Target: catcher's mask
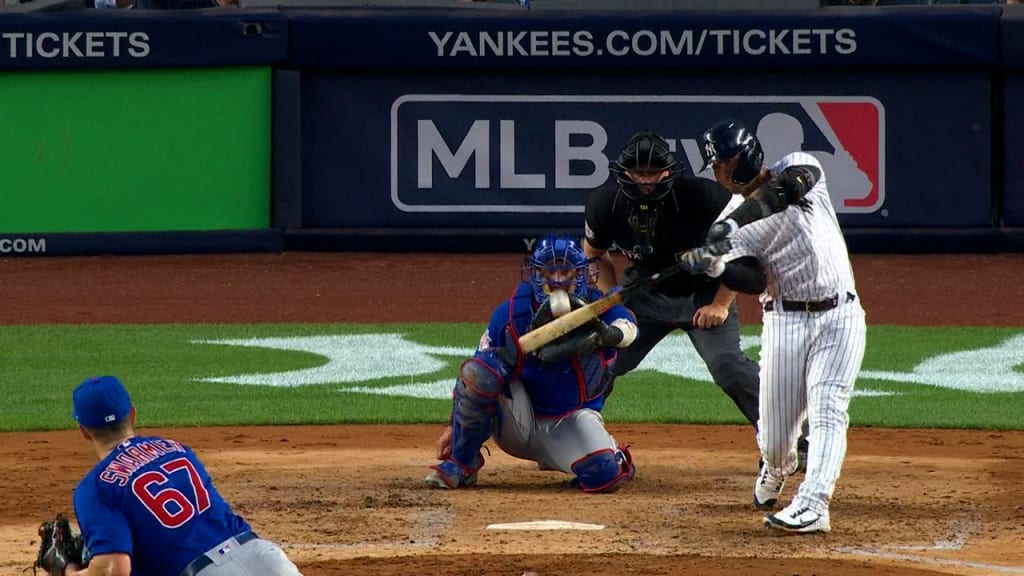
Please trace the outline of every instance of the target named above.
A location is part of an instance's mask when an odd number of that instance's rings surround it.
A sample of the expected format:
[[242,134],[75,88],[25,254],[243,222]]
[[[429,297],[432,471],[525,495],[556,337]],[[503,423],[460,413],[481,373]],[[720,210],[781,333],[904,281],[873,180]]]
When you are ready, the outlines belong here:
[[741,157],[731,176],[733,183],[739,185],[746,185],[759,175],[765,157],[762,148],[756,136],[737,120],[727,119],[717,123],[703,133],[703,146],[705,157],[705,163],[701,171],[708,169],[715,162],[726,162],[737,156]]
[[616,160],[610,163],[610,170],[615,176],[622,192],[632,203],[651,205],[660,204],[671,191],[673,182],[684,170],[676,161],[670,152],[668,142],[659,134],[652,131],[642,131],[633,135]]
[[523,281],[531,283],[536,303],[542,304],[553,290],[562,290],[586,300],[586,286],[596,282],[597,270],[596,263],[587,257],[577,242],[568,235],[551,234],[539,240],[533,254],[523,260],[522,271]]

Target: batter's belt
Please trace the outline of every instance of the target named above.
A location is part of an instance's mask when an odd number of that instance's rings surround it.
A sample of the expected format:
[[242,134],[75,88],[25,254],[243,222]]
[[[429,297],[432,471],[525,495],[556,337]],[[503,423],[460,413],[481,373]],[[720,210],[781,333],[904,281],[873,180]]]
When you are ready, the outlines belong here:
[[[214,563],[206,553],[196,558],[181,571],[179,576],[194,576],[208,566]],[[251,531],[247,531],[234,536],[233,540],[237,541],[238,547],[250,541],[258,538],[257,534]]]
[[[783,311],[794,312],[805,312],[812,313],[829,311],[837,307],[841,303],[840,294],[827,299],[816,301],[803,301],[781,300],[781,307]],[[764,311],[771,311],[775,309],[775,301],[770,300],[764,304]],[[854,294],[847,292],[841,302],[852,302],[856,297]]]

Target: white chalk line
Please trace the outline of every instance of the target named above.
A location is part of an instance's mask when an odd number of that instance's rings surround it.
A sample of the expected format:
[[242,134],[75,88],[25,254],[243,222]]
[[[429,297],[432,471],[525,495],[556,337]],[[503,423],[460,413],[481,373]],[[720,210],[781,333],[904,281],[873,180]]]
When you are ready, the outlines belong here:
[[915,562],[926,564],[973,568],[981,569],[1011,574],[1024,574],[1024,567],[1006,566],[979,562],[937,558],[911,554],[887,552],[876,549],[839,548],[836,552],[894,560],[899,560]]
[[922,555],[894,552],[890,550],[917,551],[959,551],[966,545],[968,538],[975,530],[976,524],[972,522],[956,522],[954,526],[959,524],[961,528],[955,531],[951,538],[944,540],[937,540],[931,545],[899,545],[865,548],[848,547],[838,548],[837,552],[885,559],[915,562],[927,564],[981,569],[1011,574],[1024,574],[1024,567],[1007,566],[971,561],[930,557]]

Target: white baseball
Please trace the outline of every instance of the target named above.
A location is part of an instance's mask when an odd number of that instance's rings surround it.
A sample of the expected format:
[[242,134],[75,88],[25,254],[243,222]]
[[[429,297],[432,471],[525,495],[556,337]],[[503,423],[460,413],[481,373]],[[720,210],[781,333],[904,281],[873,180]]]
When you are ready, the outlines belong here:
[[569,297],[566,291],[562,290],[553,290],[549,296],[551,315],[556,318],[571,312],[571,305]]

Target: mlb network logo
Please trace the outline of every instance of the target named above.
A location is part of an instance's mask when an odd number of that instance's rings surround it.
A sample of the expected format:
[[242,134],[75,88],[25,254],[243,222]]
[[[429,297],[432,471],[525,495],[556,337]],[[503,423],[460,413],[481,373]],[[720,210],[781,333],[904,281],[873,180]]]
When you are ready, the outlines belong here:
[[609,160],[614,160],[629,137],[640,129],[654,129],[666,137],[677,160],[699,177],[713,178],[709,171],[700,173],[703,162],[698,138],[709,125],[723,118],[736,118],[755,131],[765,151],[765,163],[770,165],[789,152],[803,151],[813,155],[822,163],[833,205],[838,213],[871,213],[879,210],[885,201],[885,110],[876,98],[859,96],[495,95],[402,95],[391,108],[391,195],[394,205],[404,212],[581,213],[587,192],[607,181]]

